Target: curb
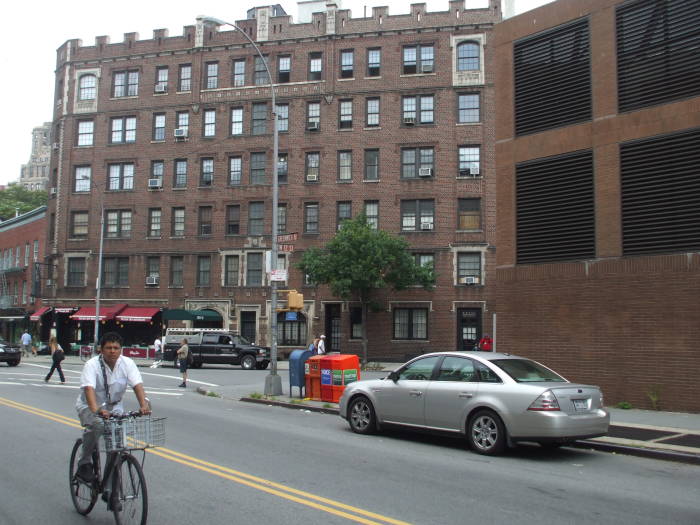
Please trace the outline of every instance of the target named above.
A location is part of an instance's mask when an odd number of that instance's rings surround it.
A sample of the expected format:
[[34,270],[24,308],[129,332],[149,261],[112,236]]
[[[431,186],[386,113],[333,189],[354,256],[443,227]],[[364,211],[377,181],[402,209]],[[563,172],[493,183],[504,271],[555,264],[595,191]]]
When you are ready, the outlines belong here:
[[696,465],[700,465],[700,455],[676,451],[672,451],[642,447],[635,447],[619,444],[607,443],[591,440],[582,440],[573,443],[571,446],[577,448],[595,449],[600,451],[634,456]]
[[291,409],[302,409],[320,413],[339,415],[339,409],[332,407],[318,407],[311,405],[300,403],[290,403],[281,401],[265,399],[258,399],[247,397],[239,398],[239,401],[257,404],[263,404],[273,406],[278,406]]

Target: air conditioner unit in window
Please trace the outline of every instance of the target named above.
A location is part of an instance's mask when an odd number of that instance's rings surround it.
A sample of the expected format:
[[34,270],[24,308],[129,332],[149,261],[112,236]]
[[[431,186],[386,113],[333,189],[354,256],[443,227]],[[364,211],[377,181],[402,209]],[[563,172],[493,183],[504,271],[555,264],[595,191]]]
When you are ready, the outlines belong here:
[[318,122],[312,121],[314,122],[309,122],[307,128],[310,131],[318,131],[319,129],[319,122]]
[[57,188],[55,187],[51,187],[50,190],[50,195],[56,195],[57,193]]
[[148,179],[148,187],[151,188],[161,188],[162,186],[162,182],[160,178],[150,178],[152,179]]
[[163,93],[167,92],[167,85],[163,84],[156,84],[154,89],[155,93]]
[[318,181],[319,177],[318,173],[307,173],[306,178],[306,180],[310,182],[314,182]]
[[471,175],[473,176],[477,176],[480,174],[480,170],[478,166],[473,166],[475,167],[470,168]]
[[433,64],[421,64],[421,73],[432,73],[433,71]]
[[479,278],[474,276],[467,276],[465,277],[460,277],[459,279],[459,283],[461,284],[470,285],[479,284]]
[[52,144],[52,149],[54,150],[58,150],[60,146],[58,142]]
[[157,276],[147,276],[146,279],[146,285],[159,285],[159,277]]
[[432,168],[419,168],[419,173],[418,173],[420,177],[428,177],[432,176]]
[[54,284],[52,279],[47,279],[46,282],[46,286],[53,286],[53,284]]
[[432,230],[433,228],[433,223],[431,222],[421,222],[420,228],[422,229],[420,230]]
[[188,129],[186,128],[176,128],[174,131],[174,136],[177,138],[186,138],[188,135]]
[[403,121],[405,125],[411,125],[411,126],[415,124],[415,117],[404,117]]

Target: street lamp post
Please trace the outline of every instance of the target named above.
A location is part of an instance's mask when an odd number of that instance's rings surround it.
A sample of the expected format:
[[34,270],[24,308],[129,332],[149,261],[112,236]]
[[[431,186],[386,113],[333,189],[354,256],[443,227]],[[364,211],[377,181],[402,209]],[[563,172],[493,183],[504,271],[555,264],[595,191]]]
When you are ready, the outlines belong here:
[[[263,63],[267,74],[271,97],[272,109],[273,138],[272,211],[271,259],[270,264],[271,270],[276,270],[277,266],[278,248],[277,236],[278,230],[278,205],[279,191],[277,167],[278,160],[279,138],[277,124],[276,99],[273,79],[266,59],[259,48],[246,32],[235,24],[217,18],[206,16],[199,16],[197,21],[218,25],[228,25],[243,35],[253,47]],[[271,372],[265,377],[264,395],[282,395],[281,377],[277,373],[277,281],[271,278],[270,284],[271,290],[271,312],[270,316],[271,338]]]

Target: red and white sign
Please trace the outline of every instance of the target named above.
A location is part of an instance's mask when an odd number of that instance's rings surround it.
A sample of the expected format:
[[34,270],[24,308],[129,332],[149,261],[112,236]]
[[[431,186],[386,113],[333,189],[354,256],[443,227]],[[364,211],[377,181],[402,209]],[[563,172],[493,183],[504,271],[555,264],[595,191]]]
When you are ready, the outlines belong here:
[[282,234],[277,236],[277,242],[280,243],[287,243],[295,241],[298,239],[298,233],[294,232],[296,233]]
[[294,245],[290,244],[279,244],[277,249],[281,252],[293,252],[294,250]]

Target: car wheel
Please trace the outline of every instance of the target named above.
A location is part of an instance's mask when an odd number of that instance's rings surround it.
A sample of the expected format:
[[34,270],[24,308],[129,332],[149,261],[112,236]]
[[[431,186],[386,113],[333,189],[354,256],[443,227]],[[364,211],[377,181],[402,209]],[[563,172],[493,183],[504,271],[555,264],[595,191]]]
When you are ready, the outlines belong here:
[[348,421],[352,431],[359,434],[371,434],[376,432],[377,428],[376,415],[372,404],[369,399],[363,396],[359,396],[352,399],[348,408]]
[[16,366],[21,362],[18,360],[14,361],[8,361],[8,366],[12,367]]
[[246,355],[241,358],[241,365],[242,369],[247,370],[251,370],[256,368],[256,360],[254,356],[250,355]]
[[269,362],[267,361],[263,361],[256,364],[256,368],[259,370],[264,370],[268,368]]
[[505,428],[499,416],[490,410],[480,410],[471,417],[467,429],[467,437],[472,450],[480,454],[487,455],[496,455],[502,453],[506,444]]

